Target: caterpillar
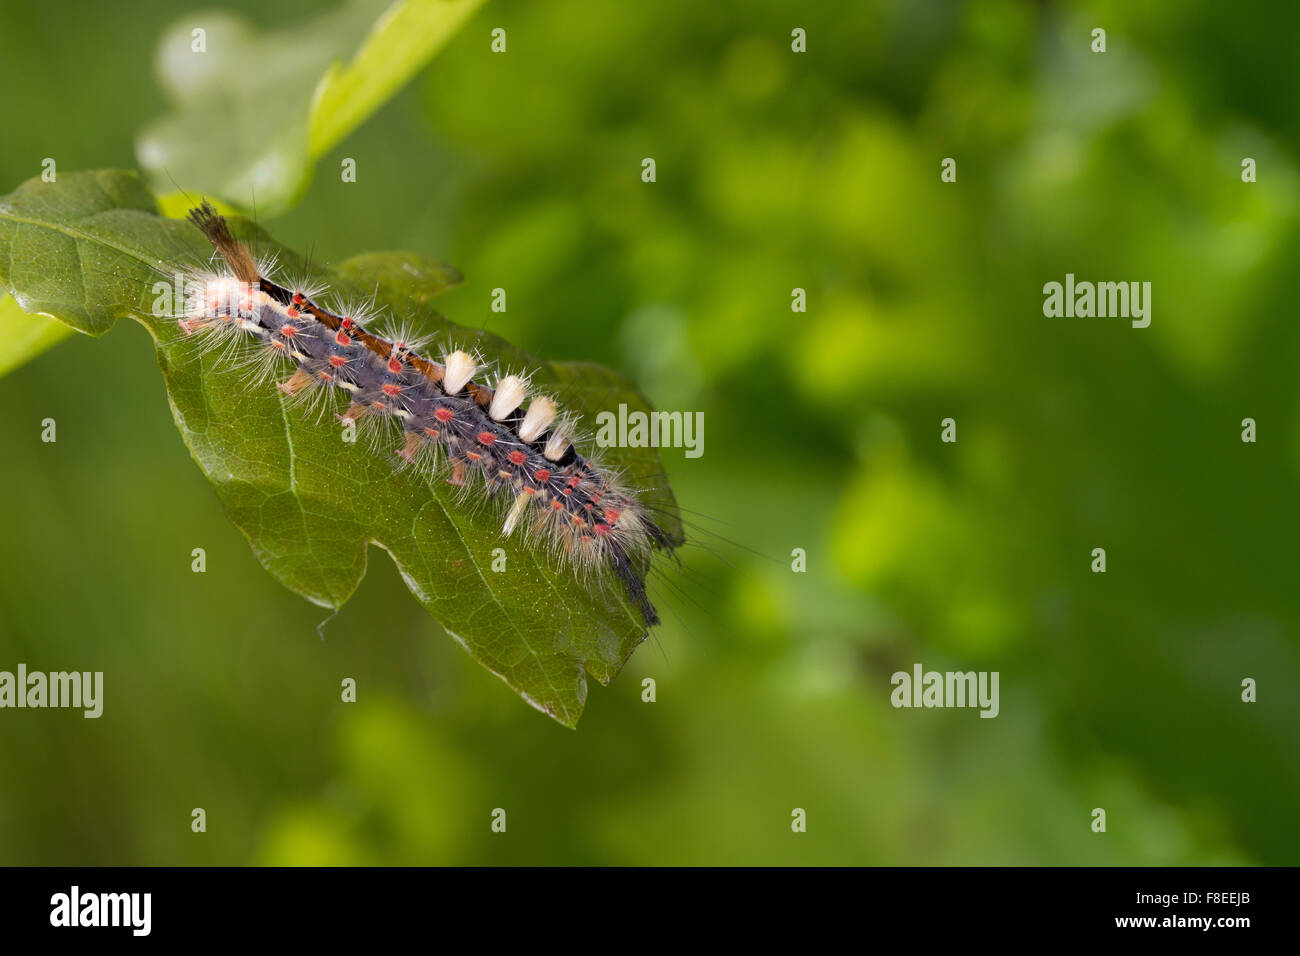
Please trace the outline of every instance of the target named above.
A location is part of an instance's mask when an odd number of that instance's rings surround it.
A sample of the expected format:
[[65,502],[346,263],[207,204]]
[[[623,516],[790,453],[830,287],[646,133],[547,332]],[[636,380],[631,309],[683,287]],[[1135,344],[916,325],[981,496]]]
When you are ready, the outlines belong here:
[[[649,627],[660,622],[643,580],[652,550],[675,547],[636,492],[577,448],[575,423],[551,396],[531,393],[527,373],[502,374],[489,384],[479,357],[449,346],[439,363],[425,356],[425,343],[401,329],[389,336],[369,327],[365,309],[326,308],[328,289],[276,281],[274,261],[257,259],[208,201],[188,211],[188,219],[212,244],[214,268],[194,271],[178,321],[181,330],[204,345],[232,349],[241,339],[257,347],[252,356],[270,373],[293,370],[277,387],[295,401],[346,394],[348,407],[338,418],[344,422],[399,422],[403,444],[395,450],[397,463],[468,490],[483,489],[491,500],[503,503],[502,536],[522,533],[529,544],[544,543],[579,572],[612,573]],[[397,431],[391,424],[381,435]]]

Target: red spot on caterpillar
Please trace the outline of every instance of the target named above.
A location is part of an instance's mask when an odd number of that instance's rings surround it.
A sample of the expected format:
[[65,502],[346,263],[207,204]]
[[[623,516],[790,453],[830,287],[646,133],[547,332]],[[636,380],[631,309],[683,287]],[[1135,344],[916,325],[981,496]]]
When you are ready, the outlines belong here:
[[345,356],[337,355],[331,355],[329,358],[329,363],[336,368],[340,368],[347,364],[348,360]]
[[297,334],[297,330],[296,327],[290,324],[284,324],[280,330],[281,334],[286,337],[291,337]]
[[382,386],[381,389],[386,396],[394,397],[400,394],[402,390],[402,386],[391,383],[387,383]]
[[569,481],[567,486],[571,489],[577,488],[580,483],[580,477],[574,475]]
[[273,348],[283,351],[286,347],[285,343],[281,341],[277,340],[270,340],[269,343]]
[[492,433],[488,431],[482,431],[477,436],[477,440],[482,444],[486,446],[492,445],[496,441],[496,436]]
[[508,457],[511,462],[516,465],[522,465],[526,460],[526,455],[522,451],[514,450],[509,453]]
[[300,305],[304,303],[305,299],[303,295],[299,292],[295,292],[292,297],[292,302],[296,305]]
[[482,456],[480,453],[470,451],[466,451],[466,456],[472,461],[477,461],[481,460]]
[[606,521],[611,525],[616,524],[620,516],[620,511],[611,508],[606,510],[604,516]]
[[585,523],[584,519],[579,515],[572,515],[572,524],[575,526],[580,526]]
[[598,522],[593,525],[595,531],[602,536],[608,535],[611,529],[610,525]]
[[402,364],[395,358],[390,358],[388,365],[388,370],[394,374],[400,374],[402,370]]
[[564,506],[562,501],[558,499],[554,499],[551,503],[551,507],[555,510],[562,510]]
[[436,439],[440,436],[438,430],[428,427],[424,428],[425,434],[432,438]]
[[454,416],[454,412],[449,408],[443,407],[439,407],[434,412],[435,418],[439,421],[445,423],[451,421]]
[[325,370],[321,370],[317,373],[322,379],[328,382],[334,380],[334,376],[329,372]]
[[544,483],[549,480],[551,473],[548,469],[542,468],[544,469],[538,469],[534,474],[534,479],[540,483]]
[[341,346],[347,346],[351,344],[351,338],[341,330],[336,335],[336,343]]
[[347,330],[351,330],[354,326],[354,320],[350,317],[343,317],[340,323],[342,329]]
[[531,487],[524,488],[524,492],[528,495],[532,496],[537,494],[537,490]]
[[292,318],[296,318],[300,316],[300,311],[294,307],[290,306],[286,311],[287,315]]

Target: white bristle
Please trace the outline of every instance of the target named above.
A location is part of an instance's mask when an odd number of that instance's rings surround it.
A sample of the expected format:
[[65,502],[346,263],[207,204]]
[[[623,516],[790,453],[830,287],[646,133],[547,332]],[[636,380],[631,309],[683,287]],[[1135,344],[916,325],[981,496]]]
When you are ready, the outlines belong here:
[[205,291],[207,310],[209,314],[218,314],[225,312],[233,315],[242,311],[238,307],[249,294],[248,286],[233,277],[219,277],[209,282]]
[[516,498],[505,520],[502,532],[503,536],[510,536],[512,533],[520,517],[526,508],[531,496],[525,493],[521,493]]
[[519,435],[522,440],[529,442],[536,440],[551,424],[555,419],[558,411],[554,401],[545,396],[537,396],[531,401],[519,430]]
[[221,300],[233,298],[239,295],[243,285],[238,279],[228,276],[220,276],[208,282],[207,293],[209,297]]
[[508,375],[500,380],[497,384],[489,408],[489,415],[494,420],[499,421],[505,418],[516,410],[526,396],[526,385],[522,379],[514,375]]
[[570,444],[568,437],[562,431],[558,430],[549,437],[544,448],[543,454],[549,461],[558,461],[566,452]]
[[444,360],[445,370],[443,385],[447,394],[457,394],[473,376],[477,368],[475,360],[466,352],[457,350],[446,356]]

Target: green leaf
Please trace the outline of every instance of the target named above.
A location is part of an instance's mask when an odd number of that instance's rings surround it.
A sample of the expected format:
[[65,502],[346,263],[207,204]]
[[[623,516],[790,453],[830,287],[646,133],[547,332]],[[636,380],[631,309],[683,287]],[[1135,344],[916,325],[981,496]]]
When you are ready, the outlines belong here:
[[56,183],[30,179],[16,191],[0,200],[0,248],[4,254],[0,279],[23,311],[53,316],[74,329],[93,336],[103,335],[129,308],[149,310],[147,293],[156,277],[167,274],[169,261],[179,254],[202,255],[204,249],[182,222],[159,219],[154,199],[137,177],[115,170],[61,175]]
[[[645,635],[641,619],[618,586],[591,587],[541,553],[500,535],[496,509],[464,507],[447,484],[398,471],[359,443],[345,444],[337,427],[289,406],[275,388],[248,389],[238,374],[195,352],[171,318],[153,314],[157,283],[184,265],[207,260],[207,244],[189,224],[159,217],[144,186],[132,174],[107,171],[60,176],[58,183],[30,181],[0,200],[0,283],[24,309],[48,313],[75,329],[99,336],[121,317],[132,317],[151,331],[175,420],[190,451],[263,565],[284,584],[321,606],[338,608],[351,596],[365,573],[370,542],[389,552],[412,593],[467,651],[534,705],[567,726],[575,726],[584,705],[587,674],[607,684]],[[534,368],[537,386],[556,392],[568,408],[589,417],[625,402],[633,411],[650,408],[627,379],[613,370],[588,364],[539,362],[487,333],[459,328],[423,304],[459,276],[451,269],[408,254],[372,254],[352,259],[324,277],[344,295],[371,295],[445,339],[467,344],[513,368]],[[653,478],[663,470],[654,449],[610,449],[613,466],[624,469],[633,485],[663,488],[645,495],[652,508],[675,515],[672,494]],[[302,259],[259,233],[258,250],[276,251],[287,269],[302,269]],[[494,548],[507,549],[507,572],[490,571]],[[681,541],[680,523],[664,521],[674,541]]]
[[137,140],[138,160],[160,193],[174,189],[219,198],[246,210],[255,201],[260,214],[271,218],[289,207],[307,189],[314,163],[397,92],[440,49],[483,0],[352,0],[314,19],[275,30],[259,31],[242,17],[223,12],[188,14],[166,31],[160,41],[157,65],[160,79],[176,109],[143,130]]
[[339,278],[366,288],[376,285],[406,297],[408,302],[421,305],[462,281],[461,273],[449,266],[431,261],[415,254],[403,252],[362,253],[334,266],[331,271]]

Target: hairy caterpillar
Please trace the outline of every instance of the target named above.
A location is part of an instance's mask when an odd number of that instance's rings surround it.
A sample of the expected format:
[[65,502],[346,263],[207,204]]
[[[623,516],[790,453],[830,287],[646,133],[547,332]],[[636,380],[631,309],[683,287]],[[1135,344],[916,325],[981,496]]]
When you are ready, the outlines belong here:
[[501,534],[523,533],[529,542],[547,544],[580,572],[613,573],[650,627],[659,621],[647,594],[644,577],[651,549],[674,547],[635,492],[576,449],[574,423],[550,396],[530,394],[526,374],[500,374],[490,385],[476,379],[482,363],[465,351],[449,347],[439,363],[420,354],[424,344],[401,332],[388,338],[368,328],[363,310],[329,309],[320,304],[325,290],[283,285],[272,278],[273,263],[257,261],[246,244],[234,237],[225,220],[206,202],[190,211],[189,219],[212,243],[224,268],[195,271],[178,325],[203,344],[232,349],[240,340],[252,343],[267,372],[294,369],[277,387],[296,400],[345,393],[350,401],[340,420],[388,423],[390,432],[400,425],[403,443],[396,451],[398,462],[467,489],[481,486],[492,500],[507,501]]

